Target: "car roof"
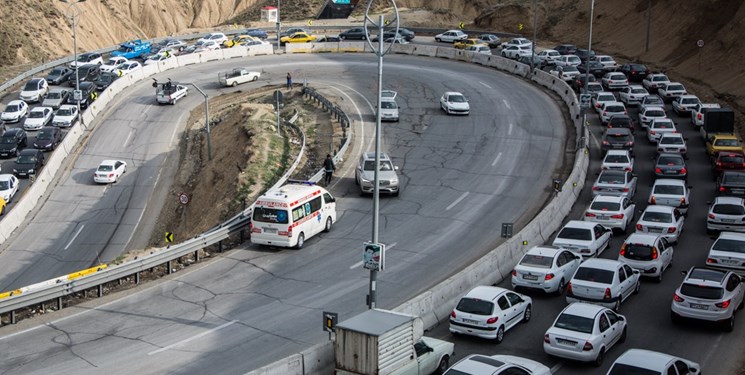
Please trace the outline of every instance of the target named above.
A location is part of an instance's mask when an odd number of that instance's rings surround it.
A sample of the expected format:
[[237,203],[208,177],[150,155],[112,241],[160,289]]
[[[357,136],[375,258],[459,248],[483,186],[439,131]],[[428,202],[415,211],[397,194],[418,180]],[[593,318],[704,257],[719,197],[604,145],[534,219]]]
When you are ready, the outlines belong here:
[[[579,302],[575,302],[568,305],[561,313],[562,314],[566,313],[572,315],[588,317],[594,317],[602,311],[606,310],[606,308],[602,306],[593,304]],[[587,261],[592,260],[591,258]]]
[[457,362],[457,363],[450,368],[455,372],[466,374],[494,374],[499,369],[503,367],[506,364],[498,359],[479,354],[471,354]]
[[504,293],[509,290],[504,288],[492,286],[476,286],[467,293],[464,297],[474,298],[492,301],[494,299],[498,296]]
[[737,204],[742,205],[744,201],[743,198],[728,196],[717,196],[719,197],[715,197],[713,204]]
[[43,112],[46,110],[53,110],[51,109],[53,108],[49,107],[38,106],[31,109],[31,112]]
[[446,92],[445,91],[444,96],[457,95],[464,96],[463,94],[459,92],[449,91],[450,92]]
[[1,136],[2,137],[9,137],[17,135],[15,134],[25,131],[21,128],[9,128],[11,129],[7,129]]
[[630,130],[627,128],[622,127],[618,128],[609,128],[606,130],[606,134],[622,134],[620,133],[626,134],[630,134]]
[[659,153],[657,157],[657,161],[658,160],[663,157],[670,158],[676,158],[684,160],[685,159],[684,156],[678,153]]
[[623,243],[643,244],[648,245],[654,245],[658,238],[663,236],[660,234],[656,234],[640,232],[635,232],[630,235],[626,239]]
[[590,258],[581,263],[580,267],[586,267],[603,269],[612,270],[616,270],[620,264],[624,264],[617,260],[602,258]]
[[116,160],[106,159],[108,160],[104,160],[98,165],[113,165],[117,162],[119,162],[120,161]]
[[657,105],[651,105],[647,106],[644,106],[642,110],[644,112],[651,110],[659,110],[664,112],[666,110],[662,107]]
[[695,95],[687,94],[686,95],[682,95],[678,98],[682,99],[687,98],[685,99],[690,98],[694,98],[698,99],[699,98]]
[[14,176],[13,174],[0,174],[0,181],[7,181],[11,180]]
[[24,149],[19,152],[19,155],[37,155],[41,150],[36,149],[32,149],[26,148],[28,149]]
[[671,213],[677,208],[675,207],[660,205],[649,205],[645,208],[644,212],[654,212]]
[[694,266],[688,272],[684,281],[688,281],[699,280],[705,282],[712,282],[721,285],[724,281],[726,277],[729,272],[727,271],[703,267],[698,267]]
[[745,233],[730,232],[724,231],[719,234],[719,235],[717,239],[727,239],[732,240],[745,241]]
[[606,195],[601,194],[596,196],[593,200],[595,202],[606,202],[617,203],[622,201],[622,200],[627,197],[622,196]]
[[630,154],[629,150],[608,150],[606,154],[606,156],[611,155],[622,155],[629,156],[630,158]]
[[632,365],[646,369],[657,371],[661,373],[665,372],[667,364],[678,358],[664,353],[641,349],[629,349],[616,359],[615,364],[625,364]]
[[549,245],[539,245],[531,248],[525,253],[527,254],[538,255],[554,257],[557,254],[565,250],[561,247]]
[[24,101],[20,100],[12,100],[6,105],[20,105],[21,103],[25,103]]
[[[653,186],[660,185],[676,185],[685,187],[685,181],[680,179],[667,179],[664,178],[660,179],[655,179],[654,184]],[[667,154],[665,155],[669,155],[671,154]]]
[[605,169],[600,171],[600,175],[610,175],[627,176],[625,175],[630,172],[627,171],[621,170],[608,169]]
[[713,133],[713,138],[718,139],[739,139],[738,137],[733,134],[715,133],[714,135]]
[[667,133],[662,133],[661,136],[662,138],[666,137],[671,138],[673,137],[678,138],[683,138],[683,136],[681,133],[677,133],[665,132]]
[[66,104],[65,105],[61,105],[58,109],[58,110],[61,109],[68,109],[73,108],[77,109],[77,107],[76,105]]
[[594,228],[597,224],[598,223],[584,221],[576,220],[570,220],[562,227],[565,228],[575,228],[590,229]]
[[[364,160],[374,160],[375,158],[375,152],[367,152],[363,153]],[[380,160],[382,161],[387,160],[391,160],[385,152],[381,152],[380,155]]]

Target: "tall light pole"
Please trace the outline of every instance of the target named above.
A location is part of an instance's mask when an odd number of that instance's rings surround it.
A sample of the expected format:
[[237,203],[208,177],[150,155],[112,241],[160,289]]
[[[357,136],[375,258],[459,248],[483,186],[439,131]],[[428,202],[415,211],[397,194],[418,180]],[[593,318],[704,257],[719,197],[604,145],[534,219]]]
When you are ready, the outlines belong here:
[[535,61],[534,63],[535,55],[536,39],[537,29],[536,31],[537,23],[537,0],[534,0],[533,3],[533,39],[531,49],[531,62],[530,60],[531,73],[532,75],[535,65]]
[[277,42],[277,46],[278,50],[280,48],[281,30],[280,8],[280,4],[281,0],[277,0],[277,17],[276,26]]
[[[390,43],[387,48],[384,48],[384,29],[386,25],[383,14],[379,16],[378,24],[369,17],[371,7],[375,0],[370,0],[365,13],[365,26],[366,40],[368,44],[378,57],[378,79],[377,96],[376,119],[375,144],[374,178],[373,199],[372,242],[372,244],[379,244],[379,183],[379,173],[381,146],[381,137],[382,129],[381,124],[382,84],[383,62],[383,56],[389,52],[394,43]],[[371,268],[370,273],[369,294],[368,307],[373,310],[376,306],[376,295],[377,269]],[[395,18],[388,24],[391,28],[395,27],[396,33],[393,35],[398,35],[399,23],[398,10],[394,0],[389,0],[392,4],[395,14]],[[370,25],[374,27],[379,31],[377,47],[372,44],[368,27]],[[382,268],[383,256],[381,248],[380,260],[380,265]]]
[[73,1],[69,0],[58,0],[61,2],[69,4],[65,15],[72,18],[73,41],[75,78],[75,92],[73,96],[77,104],[77,112],[79,117],[79,121],[83,124],[83,118],[80,114],[80,103],[82,100],[82,94],[79,85],[79,75],[78,71],[79,65],[77,61],[76,26],[76,21],[81,12],[77,7],[77,4],[87,0],[77,0]]
[[[591,8],[589,28],[588,47],[588,54],[587,59],[585,63],[585,70],[586,68],[585,79],[582,88],[582,93],[587,95],[587,89],[589,81],[589,76],[590,72],[589,65],[592,48],[592,30],[594,14],[594,4],[595,0],[591,0]],[[586,109],[582,108],[583,118],[583,126],[586,126]]]

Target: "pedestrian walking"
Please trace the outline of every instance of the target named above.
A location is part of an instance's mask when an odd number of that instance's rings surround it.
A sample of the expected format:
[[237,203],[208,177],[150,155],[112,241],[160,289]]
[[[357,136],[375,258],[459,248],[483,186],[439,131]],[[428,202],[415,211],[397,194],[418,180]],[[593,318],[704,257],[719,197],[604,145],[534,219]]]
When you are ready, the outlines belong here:
[[323,165],[325,172],[325,182],[327,186],[330,183],[333,173],[335,170],[335,166],[330,154],[329,155],[328,153]]
[[286,77],[287,83],[287,89],[290,90],[292,89],[292,77],[290,72],[288,72]]

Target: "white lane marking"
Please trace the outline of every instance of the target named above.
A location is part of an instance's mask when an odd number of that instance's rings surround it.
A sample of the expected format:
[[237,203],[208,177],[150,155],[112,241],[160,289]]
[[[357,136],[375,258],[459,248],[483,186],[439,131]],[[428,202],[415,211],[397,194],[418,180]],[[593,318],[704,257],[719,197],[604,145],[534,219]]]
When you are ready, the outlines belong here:
[[83,229],[85,225],[86,224],[82,224],[78,230],[73,237],[64,248],[64,250],[67,250]]
[[502,155],[502,152],[499,152],[498,154],[491,165],[492,167],[496,166],[498,162]]
[[511,135],[513,129],[513,125],[515,124],[511,123],[509,125],[508,131],[508,135]]
[[507,109],[511,109],[511,107],[507,101],[508,100],[504,99],[502,100],[504,104],[507,108]]
[[563,362],[559,362],[550,369],[551,374],[554,374],[560,370],[563,366],[564,362],[562,361]]
[[234,320],[223,324],[219,326],[196,335],[167,346],[161,348],[154,351],[149,352],[148,355],[152,355],[168,350],[172,348],[189,342],[204,336],[211,333],[227,327],[237,322],[237,320]]
[[[338,88],[331,85],[328,86],[338,91],[348,98],[354,107],[357,112],[360,121],[362,125],[361,127],[360,144],[360,148],[364,151],[364,143],[365,139],[364,128],[365,123],[363,119],[361,111],[354,100],[346,93]],[[367,100],[367,98],[358,91],[348,86],[341,84],[337,84],[355,93],[361,97],[368,105],[372,112],[375,112],[374,105]],[[374,136],[370,141],[374,140]]]
[[[362,266],[363,262],[361,261],[358,262],[349,267],[349,269],[354,269],[359,267]],[[397,242],[396,242],[389,245],[386,245],[386,251],[390,250],[391,249],[397,245]]]
[[133,133],[133,131],[130,131],[123,144],[123,148],[126,148],[126,146],[131,137]]
[[488,88],[489,89],[491,89],[491,87],[485,83],[480,81],[477,83],[479,83],[484,86]]
[[469,195],[469,192],[466,192],[461,195],[461,196],[448,206],[447,205],[446,210],[449,210],[459,203],[465,198]]

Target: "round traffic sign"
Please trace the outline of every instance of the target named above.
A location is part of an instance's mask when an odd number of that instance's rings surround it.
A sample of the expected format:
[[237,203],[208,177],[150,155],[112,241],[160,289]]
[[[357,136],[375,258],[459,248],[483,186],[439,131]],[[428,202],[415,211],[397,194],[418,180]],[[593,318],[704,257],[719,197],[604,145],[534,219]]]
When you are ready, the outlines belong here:
[[701,39],[696,42],[696,45],[700,48],[704,46],[704,40]]
[[190,199],[188,195],[185,193],[183,192],[178,195],[179,204],[186,205],[189,203]]

